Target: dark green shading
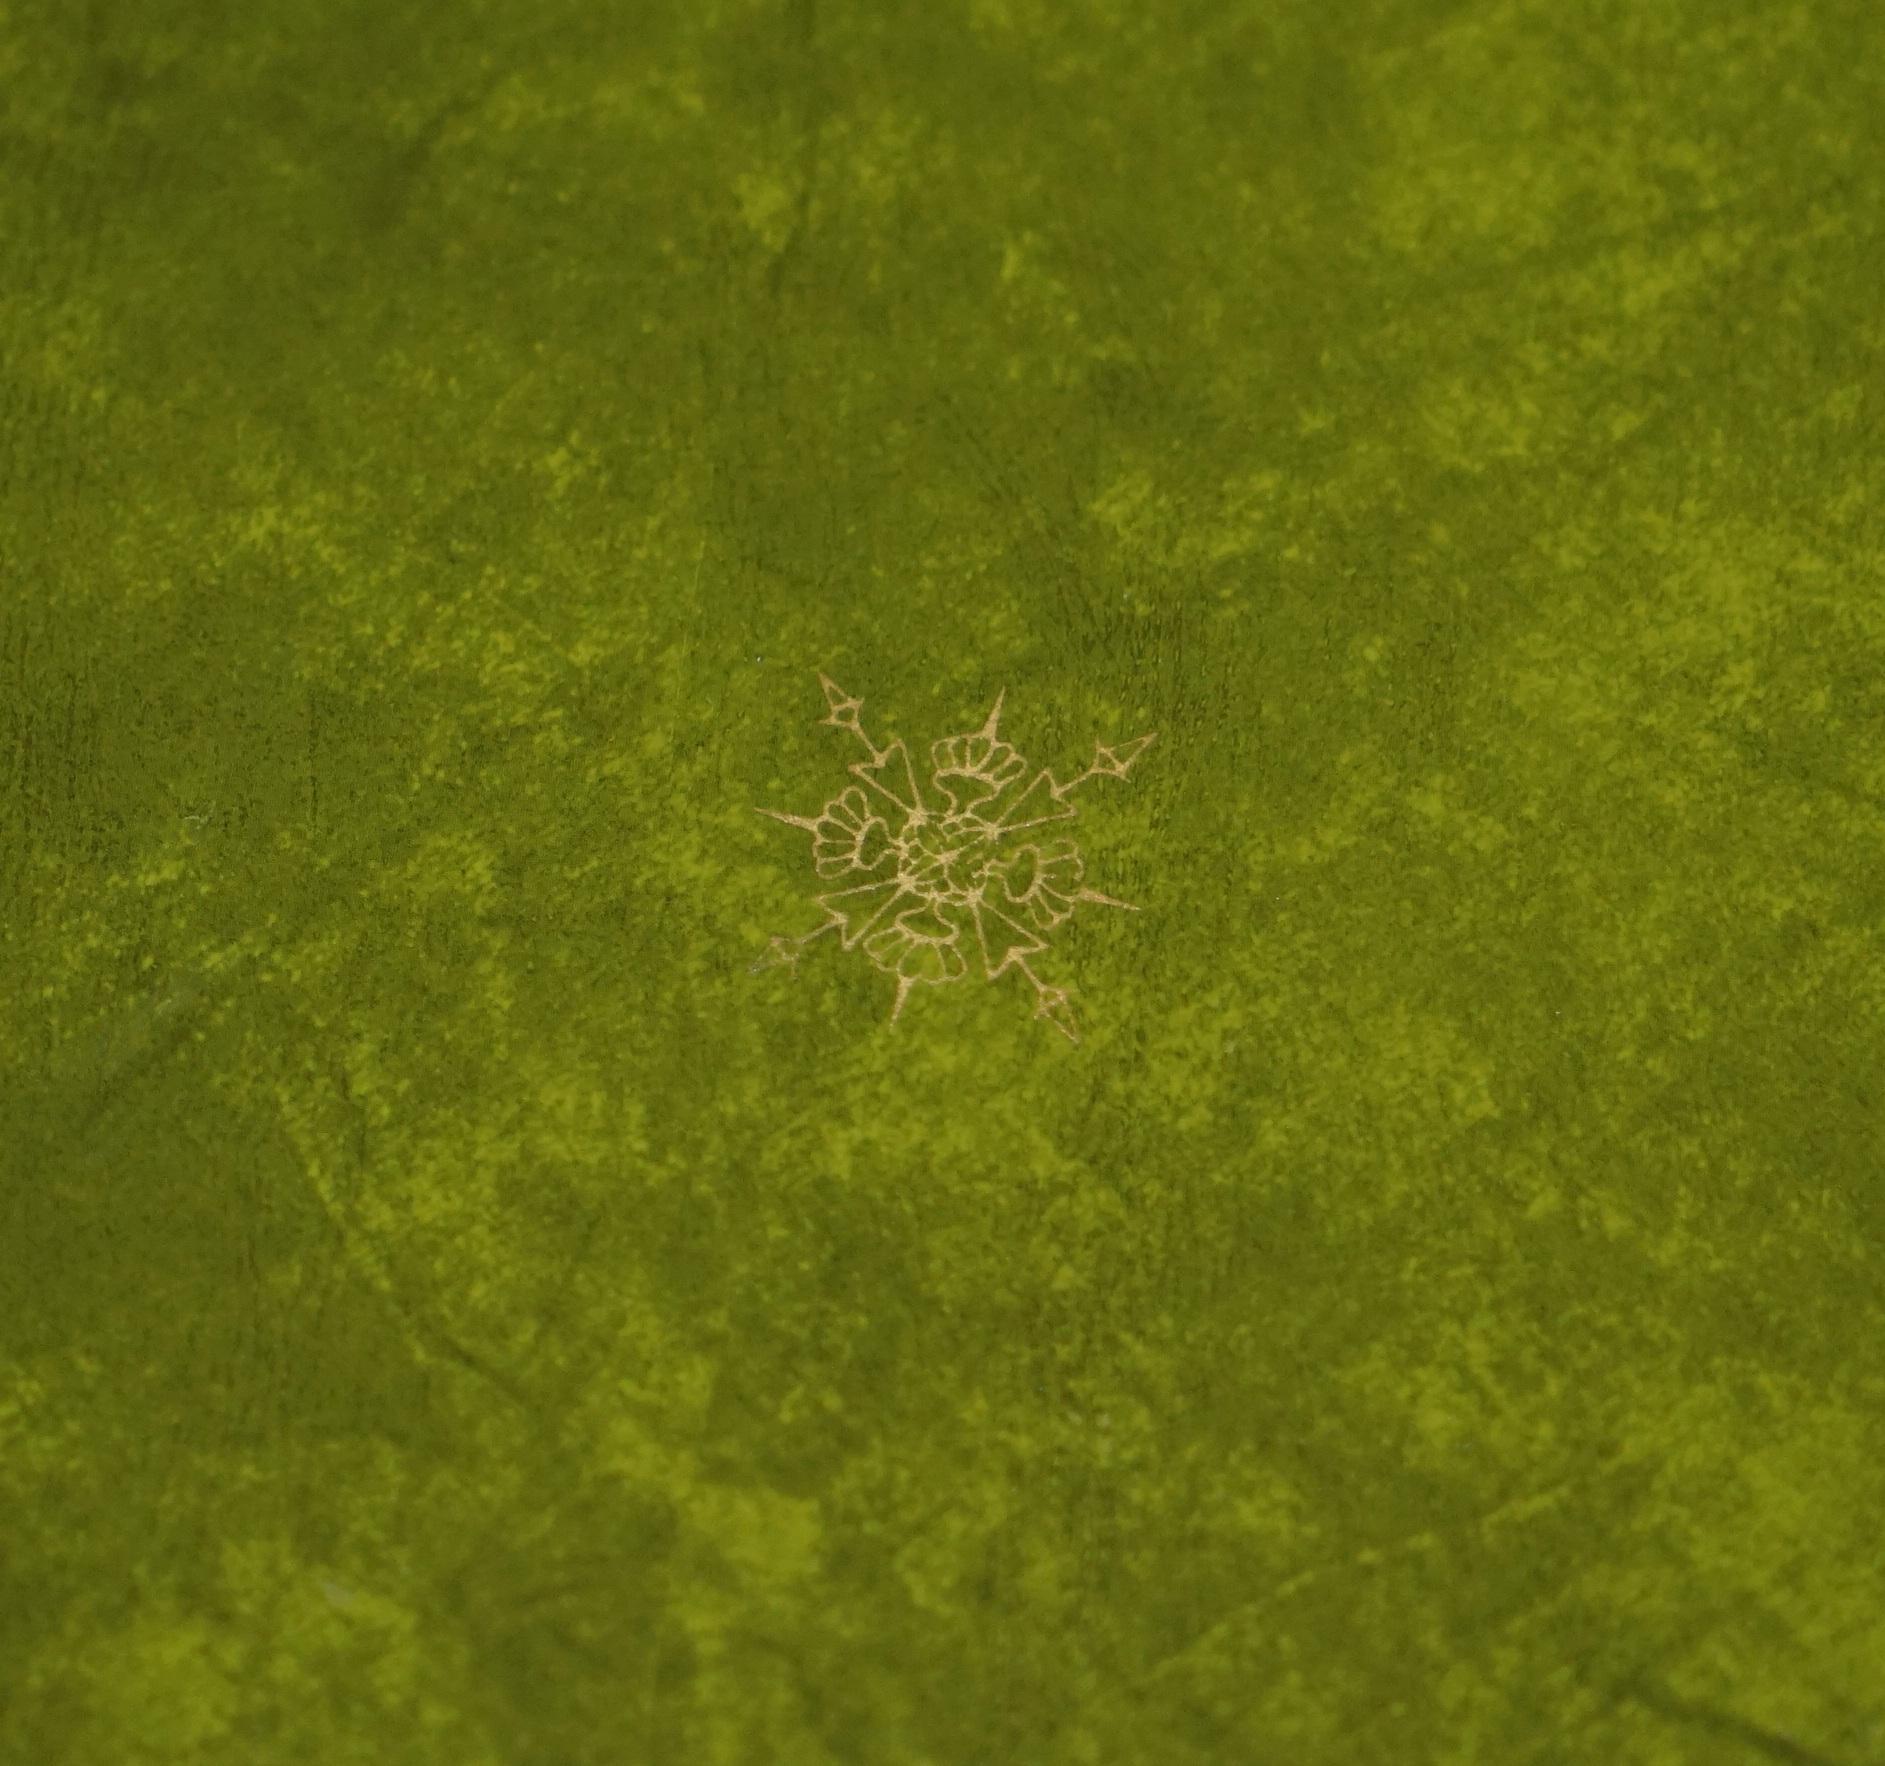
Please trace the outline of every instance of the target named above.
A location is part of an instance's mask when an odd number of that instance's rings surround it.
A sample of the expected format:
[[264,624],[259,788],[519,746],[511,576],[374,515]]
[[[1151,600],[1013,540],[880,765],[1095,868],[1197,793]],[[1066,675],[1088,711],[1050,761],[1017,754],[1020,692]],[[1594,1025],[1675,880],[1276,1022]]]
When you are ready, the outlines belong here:
[[[1607,4],[658,4],[12,0],[0,13],[0,1760],[21,1766],[956,1764],[1727,1766],[1885,1757],[1885,1374],[1880,1363],[1885,714],[1881,75],[1872,8]],[[1006,694],[1003,733],[1064,777],[1102,741],[1160,734],[1129,782],[1090,785],[1078,829],[1094,883],[1142,910],[1079,916],[1054,942],[1085,1039],[1055,1036],[1013,983],[919,990],[894,1028],[885,978],[829,940],[755,975],[768,936],[815,922],[805,837],[751,811],[817,812],[857,751],[820,723],[823,669],[920,755]]]

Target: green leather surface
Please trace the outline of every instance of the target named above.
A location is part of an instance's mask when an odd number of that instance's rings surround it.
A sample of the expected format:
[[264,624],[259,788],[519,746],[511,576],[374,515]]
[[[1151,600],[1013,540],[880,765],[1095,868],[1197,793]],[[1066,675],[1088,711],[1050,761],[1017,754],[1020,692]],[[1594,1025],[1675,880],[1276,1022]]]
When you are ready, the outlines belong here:
[[[8,1766],[1732,1766],[1885,1761],[1885,968],[1885,445],[1885,43],[1873,6],[1514,0],[1137,4],[1011,0],[576,5],[573,0],[0,0],[0,1759]],[[803,829],[860,782],[819,676],[927,775],[935,743],[985,725],[1058,785],[1145,733],[1156,741],[1066,799],[1085,900],[1028,961],[1070,997],[1067,1037],[1018,968],[988,982],[957,901],[928,945],[811,939],[845,820]]]

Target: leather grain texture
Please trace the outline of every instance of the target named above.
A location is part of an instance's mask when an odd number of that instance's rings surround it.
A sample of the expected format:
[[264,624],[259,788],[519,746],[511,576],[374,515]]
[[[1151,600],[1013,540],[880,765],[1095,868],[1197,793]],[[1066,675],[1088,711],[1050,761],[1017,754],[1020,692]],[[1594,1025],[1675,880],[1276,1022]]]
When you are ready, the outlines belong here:
[[[1874,6],[1598,0],[930,0],[0,1],[0,1761],[12,1766],[1849,1766],[1885,1760],[1885,967],[1883,58]],[[897,851],[936,883],[918,919],[817,938],[819,895],[898,838],[818,677],[928,781],[1001,703],[1000,739],[1063,785],[1107,746],[1157,739],[997,883],[934,824]],[[983,884],[1007,900],[1079,1040],[1015,966],[989,981],[967,919]]]

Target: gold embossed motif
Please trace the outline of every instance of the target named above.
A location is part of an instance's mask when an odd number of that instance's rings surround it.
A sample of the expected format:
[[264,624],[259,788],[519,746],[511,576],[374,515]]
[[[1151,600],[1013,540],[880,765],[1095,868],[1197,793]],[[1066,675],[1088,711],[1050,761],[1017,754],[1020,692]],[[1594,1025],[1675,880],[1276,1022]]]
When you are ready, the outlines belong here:
[[1085,770],[1062,783],[1045,767],[1030,777],[1027,761],[999,734],[1002,694],[978,731],[941,738],[929,748],[928,794],[919,788],[915,767],[901,738],[879,748],[859,721],[862,703],[819,675],[829,710],[823,722],[856,735],[869,757],[849,766],[855,780],[810,818],[765,808],[756,812],[811,833],[813,866],[819,879],[843,885],[814,898],[826,917],[814,930],[797,936],[775,935],[754,970],[797,962],[802,946],[834,930],[845,950],[858,948],[898,984],[890,1017],[897,1019],[914,987],[959,981],[975,969],[991,982],[1013,970],[1034,988],[1036,1012],[1077,1043],[1068,987],[1048,983],[1040,972],[1049,934],[1085,903],[1132,910],[1134,906],[1086,886],[1081,851],[1064,833],[1044,837],[1037,830],[1077,817],[1071,794],[1092,777],[1124,778],[1155,735],[1147,734],[1115,748],[1099,742]]

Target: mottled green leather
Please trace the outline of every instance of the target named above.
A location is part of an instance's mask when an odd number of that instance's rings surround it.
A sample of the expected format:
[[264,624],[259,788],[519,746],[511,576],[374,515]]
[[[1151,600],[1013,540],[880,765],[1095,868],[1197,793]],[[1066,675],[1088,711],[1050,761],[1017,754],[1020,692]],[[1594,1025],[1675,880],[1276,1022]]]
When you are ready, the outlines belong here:
[[[1871,1],[1517,0],[1126,4],[1122,1],[0,0],[0,1763],[38,1766],[1862,1766],[1885,1760],[1885,430],[1885,37]],[[1070,792],[1085,901],[1046,938],[1078,1041],[967,944],[788,942],[822,923],[814,823],[868,761],[819,679],[918,763],[985,722],[1055,786],[1148,732],[1129,772]]]

